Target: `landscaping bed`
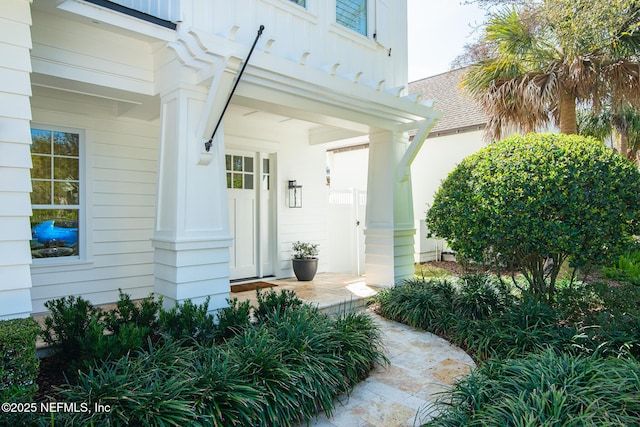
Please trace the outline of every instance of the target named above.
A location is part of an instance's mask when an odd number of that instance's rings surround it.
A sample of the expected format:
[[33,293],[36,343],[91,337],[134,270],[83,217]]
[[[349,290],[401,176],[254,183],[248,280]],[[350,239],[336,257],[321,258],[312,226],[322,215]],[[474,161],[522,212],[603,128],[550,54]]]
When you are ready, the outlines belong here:
[[216,321],[207,311],[208,302],[198,306],[188,301],[168,311],[161,310],[160,302],[151,296],[136,304],[123,294],[114,310],[102,312],[80,298],[61,299],[48,303],[51,314],[46,321],[42,337],[61,352],[42,361],[37,383],[42,388],[29,396],[16,394],[13,402],[59,402],[78,405],[53,413],[39,410],[5,415],[2,421],[18,425],[271,425],[288,426],[309,422],[322,411],[330,415],[336,398],[366,377],[375,364],[387,362],[382,350],[378,328],[366,313],[348,313],[331,317],[304,303],[290,291],[259,293],[256,306],[231,300],[228,308],[219,311]]
[[640,288],[631,283],[583,282],[560,281],[553,302],[530,295],[522,278],[515,285],[510,281],[485,274],[430,279],[420,278],[377,294],[374,309],[385,317],[433,332],[466,350],[478,362],[478,368],[441,397],[437,406],[440,415],[427,424],[435,426],[474,426],[489,425],[522,426],[557,425],[637,425],[640,413]]

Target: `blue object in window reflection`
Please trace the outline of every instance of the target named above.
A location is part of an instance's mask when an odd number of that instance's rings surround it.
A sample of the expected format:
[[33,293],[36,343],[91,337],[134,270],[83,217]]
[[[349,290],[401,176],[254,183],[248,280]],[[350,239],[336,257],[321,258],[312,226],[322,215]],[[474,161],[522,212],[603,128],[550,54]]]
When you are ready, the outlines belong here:
[[33,258],[52,257],[77,255],[78,231],[78,225],[76,220],[55,219],[42,222],[32,228],[32,233],[31,250]]

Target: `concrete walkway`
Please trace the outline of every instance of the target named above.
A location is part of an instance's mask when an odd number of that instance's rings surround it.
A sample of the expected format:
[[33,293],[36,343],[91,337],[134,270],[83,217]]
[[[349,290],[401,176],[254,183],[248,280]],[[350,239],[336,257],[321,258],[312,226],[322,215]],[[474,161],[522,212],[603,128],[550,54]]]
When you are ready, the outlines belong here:
[[357,385],[349,396],[341,399],[334,409],[333,416],[329,419],[323,414],[310,425],[321,427],[366,427],[375,426],[386,427],[419,425],[427,421],[435,415],[432,406],[437,394],[453,384],[456,378],[468,374],[475,363],[463,350],[432,334],[398,323],[387,320],[373,313],[369,313],[381,327],[386,354],[390,361],[390,365],[376,368],[367,379]]

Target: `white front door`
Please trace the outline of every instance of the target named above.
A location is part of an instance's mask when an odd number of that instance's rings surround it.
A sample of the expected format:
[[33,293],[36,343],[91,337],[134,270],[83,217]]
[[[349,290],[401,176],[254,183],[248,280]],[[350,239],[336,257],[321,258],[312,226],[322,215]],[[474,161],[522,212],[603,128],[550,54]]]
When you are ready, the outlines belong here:
[[229,150],[226,154],[226,174],[229,202],[229,208],[230,228],[233,240],[230,250],[230,275],[232,280],[257,277],[273,274],[273,267],[270,254],[274,252],[270,246],[272,241],[270,183],[270,159],[259,153],[236,151]]

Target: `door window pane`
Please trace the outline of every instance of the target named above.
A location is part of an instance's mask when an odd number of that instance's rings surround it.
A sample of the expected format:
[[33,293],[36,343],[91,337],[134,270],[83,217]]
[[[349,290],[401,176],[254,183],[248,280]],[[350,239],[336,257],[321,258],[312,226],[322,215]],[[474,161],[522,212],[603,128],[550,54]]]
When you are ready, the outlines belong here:
[[253,172],[253,158],[251,157],[244,157],[244,171],[247,172]]
[[242,165],[243,167],[243,157],[241,156],[233,156],[233,171],[241,171],[243,170]]
[[254,188],[253,181],[253,174],[245,174],[244,177],[244,188],[247,189],[252,189]]
[[233,188],[236,189],[242,189],[243,187],[243,182],[242,178],[244,176],[241,174],[234,174],[233,177]]

